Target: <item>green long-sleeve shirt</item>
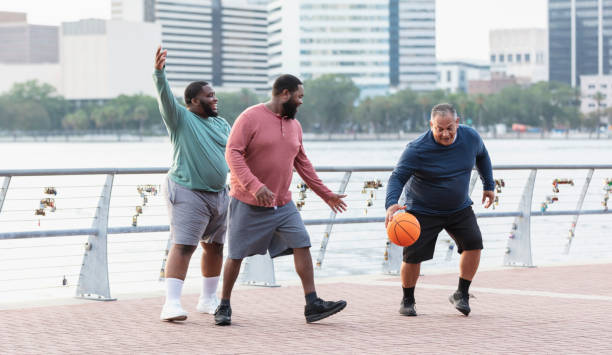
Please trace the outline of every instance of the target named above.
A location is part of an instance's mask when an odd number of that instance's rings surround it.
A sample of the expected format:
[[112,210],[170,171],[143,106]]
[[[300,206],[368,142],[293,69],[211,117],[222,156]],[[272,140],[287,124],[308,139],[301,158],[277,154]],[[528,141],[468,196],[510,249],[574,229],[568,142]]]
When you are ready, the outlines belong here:
[[217,192],[223,190],[226,184],[227,174],[229,169],[224,157],[227,139],[231,128],[225,119],[218,117],[203,118],[193,113],[178,103],[173,94],[166,78],[164,70],[155,70],[153,77],[158,95],[158,102],[161,115],[169,133],[173,149],[173,161],[169,171],[169,176],[174,182],[191,189]]

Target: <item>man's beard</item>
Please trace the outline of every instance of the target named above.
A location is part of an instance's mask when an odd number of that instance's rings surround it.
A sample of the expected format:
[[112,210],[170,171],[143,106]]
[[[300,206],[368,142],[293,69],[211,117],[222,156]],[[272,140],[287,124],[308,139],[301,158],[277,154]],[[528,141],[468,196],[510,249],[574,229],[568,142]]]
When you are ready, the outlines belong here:
[[213,110],[210,105],[208,105],[202,102],[200,102],[200,105],[202,109],[207,117],[216,117],[218,116],[218,112],[214,111]]
[[297,104],[292,100],[290,100],[282,104],[282,111],[281,116],[290,119],[294,119],[297,112]]

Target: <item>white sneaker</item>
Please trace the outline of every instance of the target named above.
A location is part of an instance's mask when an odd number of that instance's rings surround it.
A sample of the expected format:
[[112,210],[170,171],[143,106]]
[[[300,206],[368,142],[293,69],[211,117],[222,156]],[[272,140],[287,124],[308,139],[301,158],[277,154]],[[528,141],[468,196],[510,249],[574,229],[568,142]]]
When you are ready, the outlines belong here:
[[187,312],[181,307],[180,303],[166,303],[163,307],[161,312],[160,319],[163,321],[183,321],[187,319]]
[[204,298],[200,297],[198,303],[196,307],[196,310],[201,313],[215,314],[215,312],[220,303],[219,299],[216,295],[212,298]]

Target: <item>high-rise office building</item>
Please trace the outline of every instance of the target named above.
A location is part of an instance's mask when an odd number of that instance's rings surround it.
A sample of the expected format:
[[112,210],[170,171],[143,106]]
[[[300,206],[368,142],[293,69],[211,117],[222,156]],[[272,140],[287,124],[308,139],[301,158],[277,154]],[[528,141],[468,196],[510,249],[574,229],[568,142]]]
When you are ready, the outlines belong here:
[[[426,91],[435,89],[437,80],[436,65],[435,30],[435,0],[390,0],[390,16],[391,80],[390,85],[395,87]],[[394,67],[395,55],[393,49],[397,44],[399,59],[399,73],[395,74]],[[397,43],[394,37],[395,33],[395,21],[397,21],[398,35]],[[397,12],[397,18],[394,17]]]
[[580,85],[580,75],[606,75],[611,74],[612,58],[612,2],[605,0],[548,0],[549,46],[549,80],[570,84],[573,88]]
[[411,88],[417,90],[434,90],[436,85],[435,38],[435,0],[372,0],[367,2],[351,0],[273,0],[269,3],[268,36],[269,79],[271,83],[279,74],[289,73],[308,79],[325,74],[343,74],[349,76],[361,89],[364,96],[383,94],[391,89]]
[[169,51],[166,69],[168,79],[176,94],[181,94],[184,88],[192,81],[203,80],[211,82],[217,90],[236,90],[242,88],[248,88],[262,93],[268,90],[267,75],[267,11],[265,2],[249,0],[112,0],[112,18],[136,21],[155,22],[162,25],[162,46]]
[[0,63],[13,63],[17,64],[42,63],[59,63],[58,50],[59,46],[58,41],[58,26],[31,25],[27,23],[26,13],[0,12],[0,43],[2,43],[4,49],[0,53]]

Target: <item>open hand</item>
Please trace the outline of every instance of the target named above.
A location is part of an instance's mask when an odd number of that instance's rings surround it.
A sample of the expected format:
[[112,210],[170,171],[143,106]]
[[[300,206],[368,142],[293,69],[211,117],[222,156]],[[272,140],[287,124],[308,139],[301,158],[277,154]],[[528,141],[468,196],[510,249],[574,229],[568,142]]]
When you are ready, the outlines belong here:
[[483,190],[483,194],[482,203],[484,204],[486,200],[487,202],[484,208],[489,208],[492,204],[494,201],[494,191],[489,191],[485,190],[484,192]]
[[398,204],[393,204],[395,205],[391,205],[387,210],[385,220],[385,228],[386,228],[388,224],[392,219],[395,213],[398,211],[406,208],[406,206],[402,206]]
[[166,60],[167,52],[167,50],[161,50],[161,44],[158,48],[156,52],[155,59],[155,69],[160,70],[164,68]]
[[347,206],[345,202],[342,199],[346,197],[348,195],[344,194],[332,194],[334,195],[325,201],[328,204],[334,213],[341,213],[347,210]]

